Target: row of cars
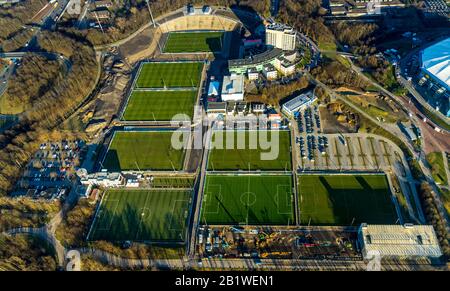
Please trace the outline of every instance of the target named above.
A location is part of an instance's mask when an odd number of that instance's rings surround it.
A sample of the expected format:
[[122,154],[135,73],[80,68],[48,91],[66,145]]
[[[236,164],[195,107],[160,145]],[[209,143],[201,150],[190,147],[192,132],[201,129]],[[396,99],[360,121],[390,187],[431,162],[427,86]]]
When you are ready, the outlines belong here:
[[[311,134],[314,133],[314,128],[317,128],[319,133],[320,133],[321,124],[319,115],[317,111],[317,107],[313,108],[309,107],[304,110],[303,115],[299,112],[296,116],[296,118],[299,130],[300,133],[304,133],[306,131],[307,134]],[[303,120],[305,121],[303,124]]]
[[304,137],[297,137],[296,139],[296,143],[299,144],[300,151],[300,155],[303,159],[307,158],[311,161],[314,161],[314,156],[315,158],[314,152],[317,148],[321,154],[326,154],[326,149],[329,147],[328,138],[324,136],[318,136],[317,139],[317,143],[316,141],[316,137],[312,135],[308,135],[306,139],[308,154],[305,148],[305,141]]
[[46,198],[50,199],[61,198],[67,193],[71,186],[75,170],[80,165],[80,159],[85,149],[85,143],[80,140],[63,140],[62,141],[42,143],[26,168],[22,177],[16,187],[16,191],[17,195],[27,195],[36,198]]

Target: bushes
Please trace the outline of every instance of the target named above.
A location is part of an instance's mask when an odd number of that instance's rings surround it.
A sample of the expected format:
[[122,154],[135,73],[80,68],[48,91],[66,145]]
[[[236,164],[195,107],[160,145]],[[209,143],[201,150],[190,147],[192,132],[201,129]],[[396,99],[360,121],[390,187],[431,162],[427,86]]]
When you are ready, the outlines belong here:
[[57,228],[56,232],[56,236],[60,242],[64,245],[69,247],[78,246],[82,246],[85,242],[86,237],[88,233],[90,224],[92,220],[92,217],[95,211],[95,205],[91,205],[88,200],[84,199],[79,201],[78,203],[72,210],[68,212],[67,217],[65,217],[61,225]]
[[431,187],[427,183],[423,182],[420,186],[419,193],[424,211],[428,222],[433,226],[436,232],[437,237],[439,241],[442,251],[447,258],[447,260],[450,256],[450,247],[449,240],[450,238],[446,228],[446,223],[444,218],[440,214],[435,202]]
[[59,202],[52,202],[44,203],[27,198],[13,199],[8,199],[4,197],[0,197],[0,232],[8,230],[12,228],[21,227],[41,227],[49,221],[52,215],[56,214],[60,208]]
[[40,34],[39,45],[45,50],[62,54],[68,58],[72,65],[67,75],[53,79],[51,86],[35,94],[32,99],[40,101],[29,104],[25,104],[28,109],[22,114],[19,122],[13,127],[0,135],[0,196],[4,195],[12,189],[21,172],[21,167],[27,163],[30,156],[38,149],[40,144],[47,140],[53,129],[89,95],[94,88],[98,68],[95,53],[91,47],[61,33],[54,33],[45,31]]
[[53,249],[44,241],[40,239],[23,235],[9,236],[0,234],[0,271],[56,271],[56,262]]

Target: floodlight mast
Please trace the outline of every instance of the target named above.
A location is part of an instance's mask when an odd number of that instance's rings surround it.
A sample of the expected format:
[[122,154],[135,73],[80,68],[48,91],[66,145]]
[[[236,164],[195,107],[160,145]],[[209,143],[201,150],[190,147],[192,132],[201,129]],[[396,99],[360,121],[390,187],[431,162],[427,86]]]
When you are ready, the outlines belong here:
[[153,26],[155,27],[156,25],[152,12],[151,8],[150,7],[149,0],[146,0],[147,6],[149,11]]

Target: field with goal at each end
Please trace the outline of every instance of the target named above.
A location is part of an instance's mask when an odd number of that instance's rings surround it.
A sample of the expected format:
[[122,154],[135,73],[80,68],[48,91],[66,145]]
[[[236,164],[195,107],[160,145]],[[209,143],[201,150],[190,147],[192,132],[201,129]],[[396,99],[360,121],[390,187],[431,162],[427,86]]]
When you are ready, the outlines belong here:
[[211,225],[225,225],[236,224],[259,225],[290,225],[295,224],[294,211],[292,176],[288,175],[213,175],[211,174],[206,177],[202,206],[201,223]]
[[191,191],[177,190],[149,190],[111,189],[105,194],[95,218],[89,238],[89,240],[123,241],[153,241],[176,242],[183,242],[185,239],[187,219],[189,214],[189,207],[192,195]]

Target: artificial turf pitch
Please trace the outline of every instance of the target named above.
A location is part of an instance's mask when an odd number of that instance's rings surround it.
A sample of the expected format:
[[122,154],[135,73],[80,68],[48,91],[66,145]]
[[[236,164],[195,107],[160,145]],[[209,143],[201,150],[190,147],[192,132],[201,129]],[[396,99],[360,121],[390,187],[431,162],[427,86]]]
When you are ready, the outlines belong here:
[[395,224],[397,216],[391,197],[391,193],[388,184],[387,179],[385,175],[317,175],[307,174],[299,176],[298,187],[300,211],[300,219],[302,224],[337,226],[344,226],[353,224],[355,226],[361,223],[380,224]]
[[167,241],[180,242],[184,241],[185,236],[188,211],[191,195],[191,191],[159,190],[147,190],[109,189],[105,195],[88,239],[93,240],[120,241]]
[[194,91],[134,91],[131,95],[126,108],[122,119],[128,121],[167,121],[172,120],[173,117],[178,114],[184,114],[192,118],[195,102],[198,94],[196,90]]
[[[216,131],[212,138],[212,145],[208,162],[208,169],[217,171],[222,170],[284,170],[291,171],[290,132],[278,130],[276,131]],[[272,148],[274,155],[267,158],[261,155],[263,153],[270,153]],[[266,141],[270,148],[266,148]]]
[[217,52],[221,51],[224,32],[171,32],[168,37],[164,50],[165,53],[182,53],[205,52]]
[[199,62],[164,62],[158,63],[146,63],[142,65],[136,84],[136,88],[170,88],[179,87],[186,88],[184,87],[198,88],[200,81],[203,67],[203,63]]
[[207,175],[202,206],[202,210],[201,223],[216,225],[244,224],[253,225],[291,225],[295,223],[294,216],[292,181],[292,177],[287,175],[240,175]]
[[171,141],[173,132],[163,131],[140,131],[135,132],[117,131],[112,140],[102,166],[112,172],[135,170],[183,170],[184,150],[182,149],[178,150],[173,148]]

